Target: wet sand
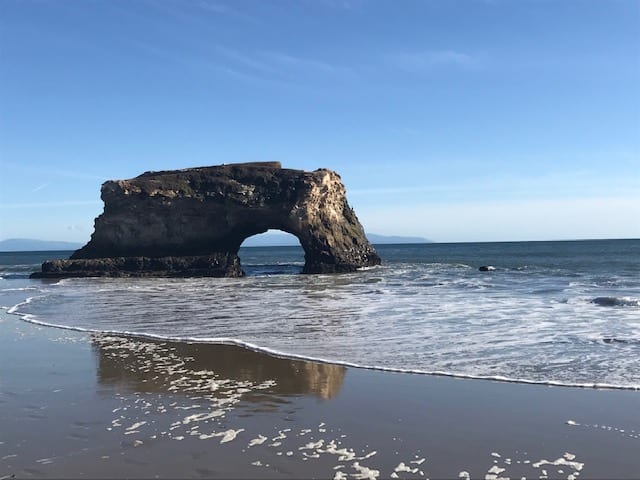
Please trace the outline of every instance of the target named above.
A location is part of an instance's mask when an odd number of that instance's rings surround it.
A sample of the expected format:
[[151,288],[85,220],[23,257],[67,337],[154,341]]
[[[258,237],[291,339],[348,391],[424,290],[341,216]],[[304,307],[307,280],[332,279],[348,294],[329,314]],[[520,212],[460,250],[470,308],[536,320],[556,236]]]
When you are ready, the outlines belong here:
[[235,347],[162,342],[106,335],[90,335],[28,324],[2,310],[0,316],[0,476],[22,478],[346,478],[637,478],[640,474],[640,392],[552,387],[371,371],[333,365],[276,358]]

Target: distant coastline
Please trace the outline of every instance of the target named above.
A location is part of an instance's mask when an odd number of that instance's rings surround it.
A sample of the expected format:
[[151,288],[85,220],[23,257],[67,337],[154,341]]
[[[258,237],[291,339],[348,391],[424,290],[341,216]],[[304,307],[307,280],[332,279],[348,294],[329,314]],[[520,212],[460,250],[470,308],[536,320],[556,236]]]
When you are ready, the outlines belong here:
[[[458,244],[462,245],[471,243],[476,244],[500,244],[523,243],[541,243],[602,242],[615,240],[620,241],[631,241],[638,240],[638,238],[608,238],[574,239],[530,240],[477,241],[451,242],[438,242],[420,237],[388,236],[373,234],[366,234],[373,245],[394,244],[432,244],[453,245]],[[7,239],[0,241],[0,253],[23,252],[71,251],[81,248],[85,244],[76,242],[52,241],[29,239]],[[241,247],[275,247],[300,246],[296,238],[284,233],[280,233],[251,237]]]
[[[248,238],[241,246],[245,247],[299,246],[299,242],[294,236],[284,233],[269,233]],[[366,233],[368,240],[373,244],[402,244],[425,243],[432,243],[432,241],[422,237],[402,236],[389,236],[371,233]]]
[[[0,240],[0,252],[50,251],[58,251],[77,250],[85,244],[78,242],[54,241],[32,239],[14,238],[10,239]],[[242,245],[245,247],[264,247],[287,246],[299,246],[299,241],[294,236],[284,233],[269,233],[265,235],[258,235],[250,238]],[[421,237],[397,236],[388,236],[368,233],[367,236],[371,243],[380,244],[433,243],[429,240]]]
[[10,239],[0,240],[0,252],[13,252],[36,251],[60,251],[75,250],[81,247],[83,243],[76,242],[56,241],[52,241],[33,239],[12,238],[14,239]]

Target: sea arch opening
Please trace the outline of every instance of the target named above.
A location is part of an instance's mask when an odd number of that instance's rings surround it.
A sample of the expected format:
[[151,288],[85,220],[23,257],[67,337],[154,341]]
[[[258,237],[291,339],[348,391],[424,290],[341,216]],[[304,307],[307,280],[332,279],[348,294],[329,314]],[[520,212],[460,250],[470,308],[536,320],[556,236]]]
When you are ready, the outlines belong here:
[[242,242],[238,252],[243,270],[247,276],[285,275],[302,273],[305,263],[305,251],[300,240],[296,235],[277,229],[270,229],[265,232],[248,236]]

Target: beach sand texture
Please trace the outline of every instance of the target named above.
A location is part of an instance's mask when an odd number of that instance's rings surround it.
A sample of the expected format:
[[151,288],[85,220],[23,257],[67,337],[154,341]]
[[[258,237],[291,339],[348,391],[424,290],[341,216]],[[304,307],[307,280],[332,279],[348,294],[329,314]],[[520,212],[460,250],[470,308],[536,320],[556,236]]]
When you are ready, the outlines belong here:
[[277,358],[233,346],[161,342],[117,336],[85,334],[28,324],[2,310],[0,324],[0,477],[30,478],[567,478],[637,478],[640,471],[640,395],[636,392],[540,386],[362,370],[334,365]]

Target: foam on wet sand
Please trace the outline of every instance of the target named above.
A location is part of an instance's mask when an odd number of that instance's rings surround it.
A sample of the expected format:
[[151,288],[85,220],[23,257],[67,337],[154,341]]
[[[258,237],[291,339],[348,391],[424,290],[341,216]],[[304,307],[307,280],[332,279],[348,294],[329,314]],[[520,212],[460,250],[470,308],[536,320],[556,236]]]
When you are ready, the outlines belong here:
[[[364,371],[269,357],[235,347],[179,344],[111,335],[89,335],[36,327],[0,312],[0,327],[5,348],[0,351],[0,432],[0,475],[70,477],[82,470],[88,476],[117,477],[183,476],[308,478],[312,476],[338,479],[415,478],[565,478],[569,480],[598,477],[632,478],[640,469],[637,457],[640,397],[637,392],[566,389]],[[15,365],[9,360],[19,353],[31,361]],[[293,372],[306,372],[304,376],[292,377]]]

